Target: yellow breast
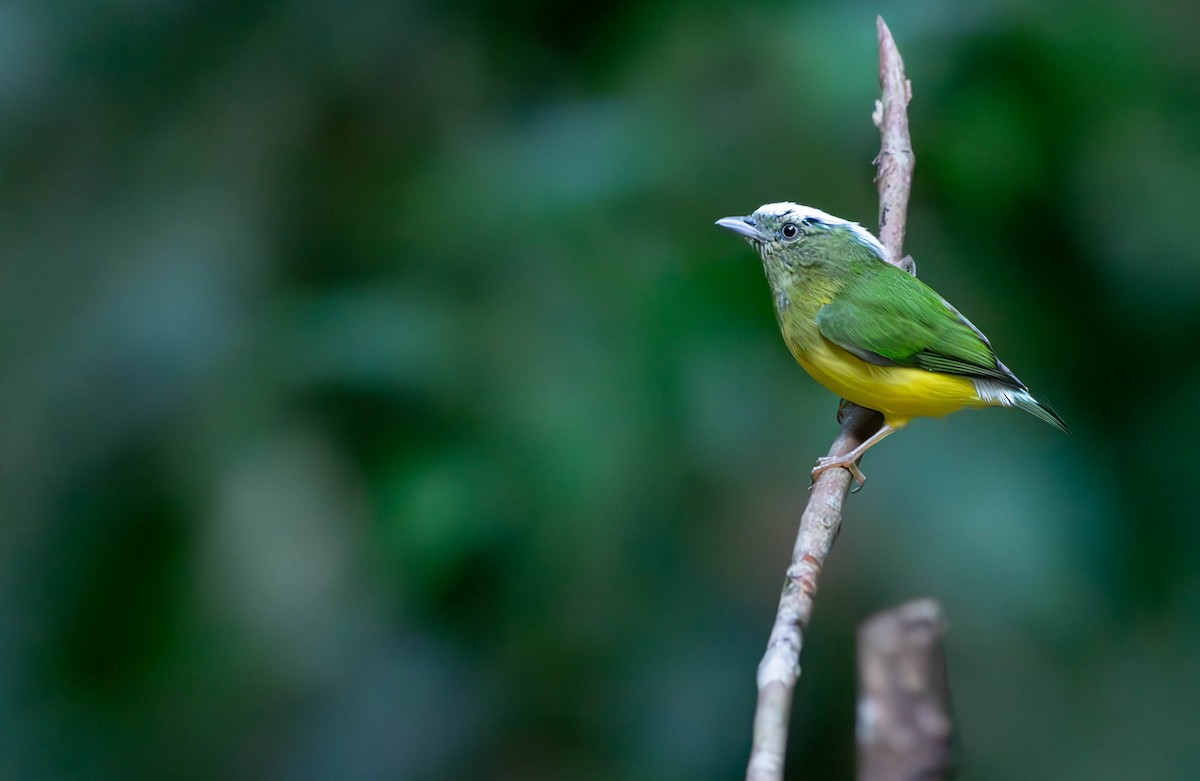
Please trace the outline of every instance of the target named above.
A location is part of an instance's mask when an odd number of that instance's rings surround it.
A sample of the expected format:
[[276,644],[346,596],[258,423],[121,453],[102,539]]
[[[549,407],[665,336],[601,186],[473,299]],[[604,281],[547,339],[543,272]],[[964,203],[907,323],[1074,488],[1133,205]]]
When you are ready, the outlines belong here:
[[821,337],[806,345],[804,350],[792,348],[793,355],[811,376],[831,391],[852,402],[881,412],[889,425],[897,428],[906,424],[911,417],[939,417],[962,408],[986,406],[969,379],[907,367],[873,365],[865,362]]

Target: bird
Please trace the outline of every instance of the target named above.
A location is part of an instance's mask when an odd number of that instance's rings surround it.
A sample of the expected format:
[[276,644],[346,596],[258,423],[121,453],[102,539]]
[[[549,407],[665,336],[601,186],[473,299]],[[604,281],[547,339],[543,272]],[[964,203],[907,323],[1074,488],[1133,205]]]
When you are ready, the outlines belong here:
[[741,235],[758,251],[773,296],[775,311],[782,336],[791,354],[815,380],[842,398],[883,414],[883,426],[845,456],[820,458],[812,471],[813,480],[826,469],[847,468],[860,488],[866,480],[857,463],[866,451],[917,417],[940,417],[960,409],[994,406],[1017,407],[1069,434],[1065,421],[1051,407],[1032,396],[1027,386],[997,358],[987,337],[943,297],[913,275],[885,260],[886,252],[880,241],[860,225],[814,208],[788,202],[764,204],[749,216],[721,218],[715,224]]

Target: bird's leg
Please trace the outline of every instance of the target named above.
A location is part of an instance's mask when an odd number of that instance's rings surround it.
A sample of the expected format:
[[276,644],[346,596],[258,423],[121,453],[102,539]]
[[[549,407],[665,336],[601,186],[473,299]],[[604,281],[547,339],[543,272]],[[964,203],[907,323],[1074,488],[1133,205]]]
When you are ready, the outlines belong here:
[[863,485],[866,479],[856,463],[867,450],[897,430],[897,428],[884,423],[879,430],[861,444],[845,455],[840,457],[822,457],[817,460],[817,465],[812,469],[811,476],[814,481],[823,472],[829,469],[839,467],[848,469],[859,487]]

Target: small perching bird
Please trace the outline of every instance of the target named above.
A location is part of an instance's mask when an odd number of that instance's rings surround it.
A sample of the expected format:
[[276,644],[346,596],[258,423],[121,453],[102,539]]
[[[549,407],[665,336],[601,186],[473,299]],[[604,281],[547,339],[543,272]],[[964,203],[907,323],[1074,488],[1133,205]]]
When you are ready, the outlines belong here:
[[715,223],[744,236],[759,253],[774,296],[776,314],[785,341],[793,356],[812,377],[840,397],[883,414],[884,426],[846,456],[819,458],[812,477],[837,466],[849,470],[860,486],[866,480],[856,463],[865,451],[918,416],[941,416],[965,407],[1015,406],[1066,432],[1064,421],[1050,407],[1034,398],[1025,386],[995,355],[986,336],[937,293],[915,277],[885,261],[885,249],[873,235],[859,225],[806,206],[785,202],[764,205],[748,217],[726,217]]

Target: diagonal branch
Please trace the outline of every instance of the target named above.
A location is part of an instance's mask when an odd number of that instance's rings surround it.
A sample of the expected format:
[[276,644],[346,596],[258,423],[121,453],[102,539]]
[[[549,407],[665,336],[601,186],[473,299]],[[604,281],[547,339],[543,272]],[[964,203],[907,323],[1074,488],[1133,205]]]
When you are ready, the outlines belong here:
[[[809,622],[820,573],[840,528],[842,508],[851,480],[846,469],[830,469],[817,476],[803,514],[768,645],[757,672],[758,697],[753,726],[752,747],[746,775],[747,781],[782,781],[784,764],[793,693],[799,677],[803,634]],[[904,75],[903,63],[890,32],[880,16],[877,20],[882,95],[873,116],[881,134],[881,151],[876,160],[880,210],[880,238],[888,252],[888,260],[913,272],[911,259],[902,259],[907,207],[915,158],[911,148],[906,111],[912,87]],[[838,413],[843,425],[828,454],[841,457],[853,450],[880,427],[879,413],[846,403]]]
[[877,31],[880,66],[881,100],[877,101],[872,118],[881,135],[881,149],[875,160],[877,189],[879,194],[879,238],[887,251],[889,262],[905,268],[915,274],[915,266],[904,261],[902,253],[906,229],[907,206],[911,190],[915,158],[912,148],[907,115],[907,108],[912,96],[911,82],[906,78],[903,61],[883,17],[877,17]]

